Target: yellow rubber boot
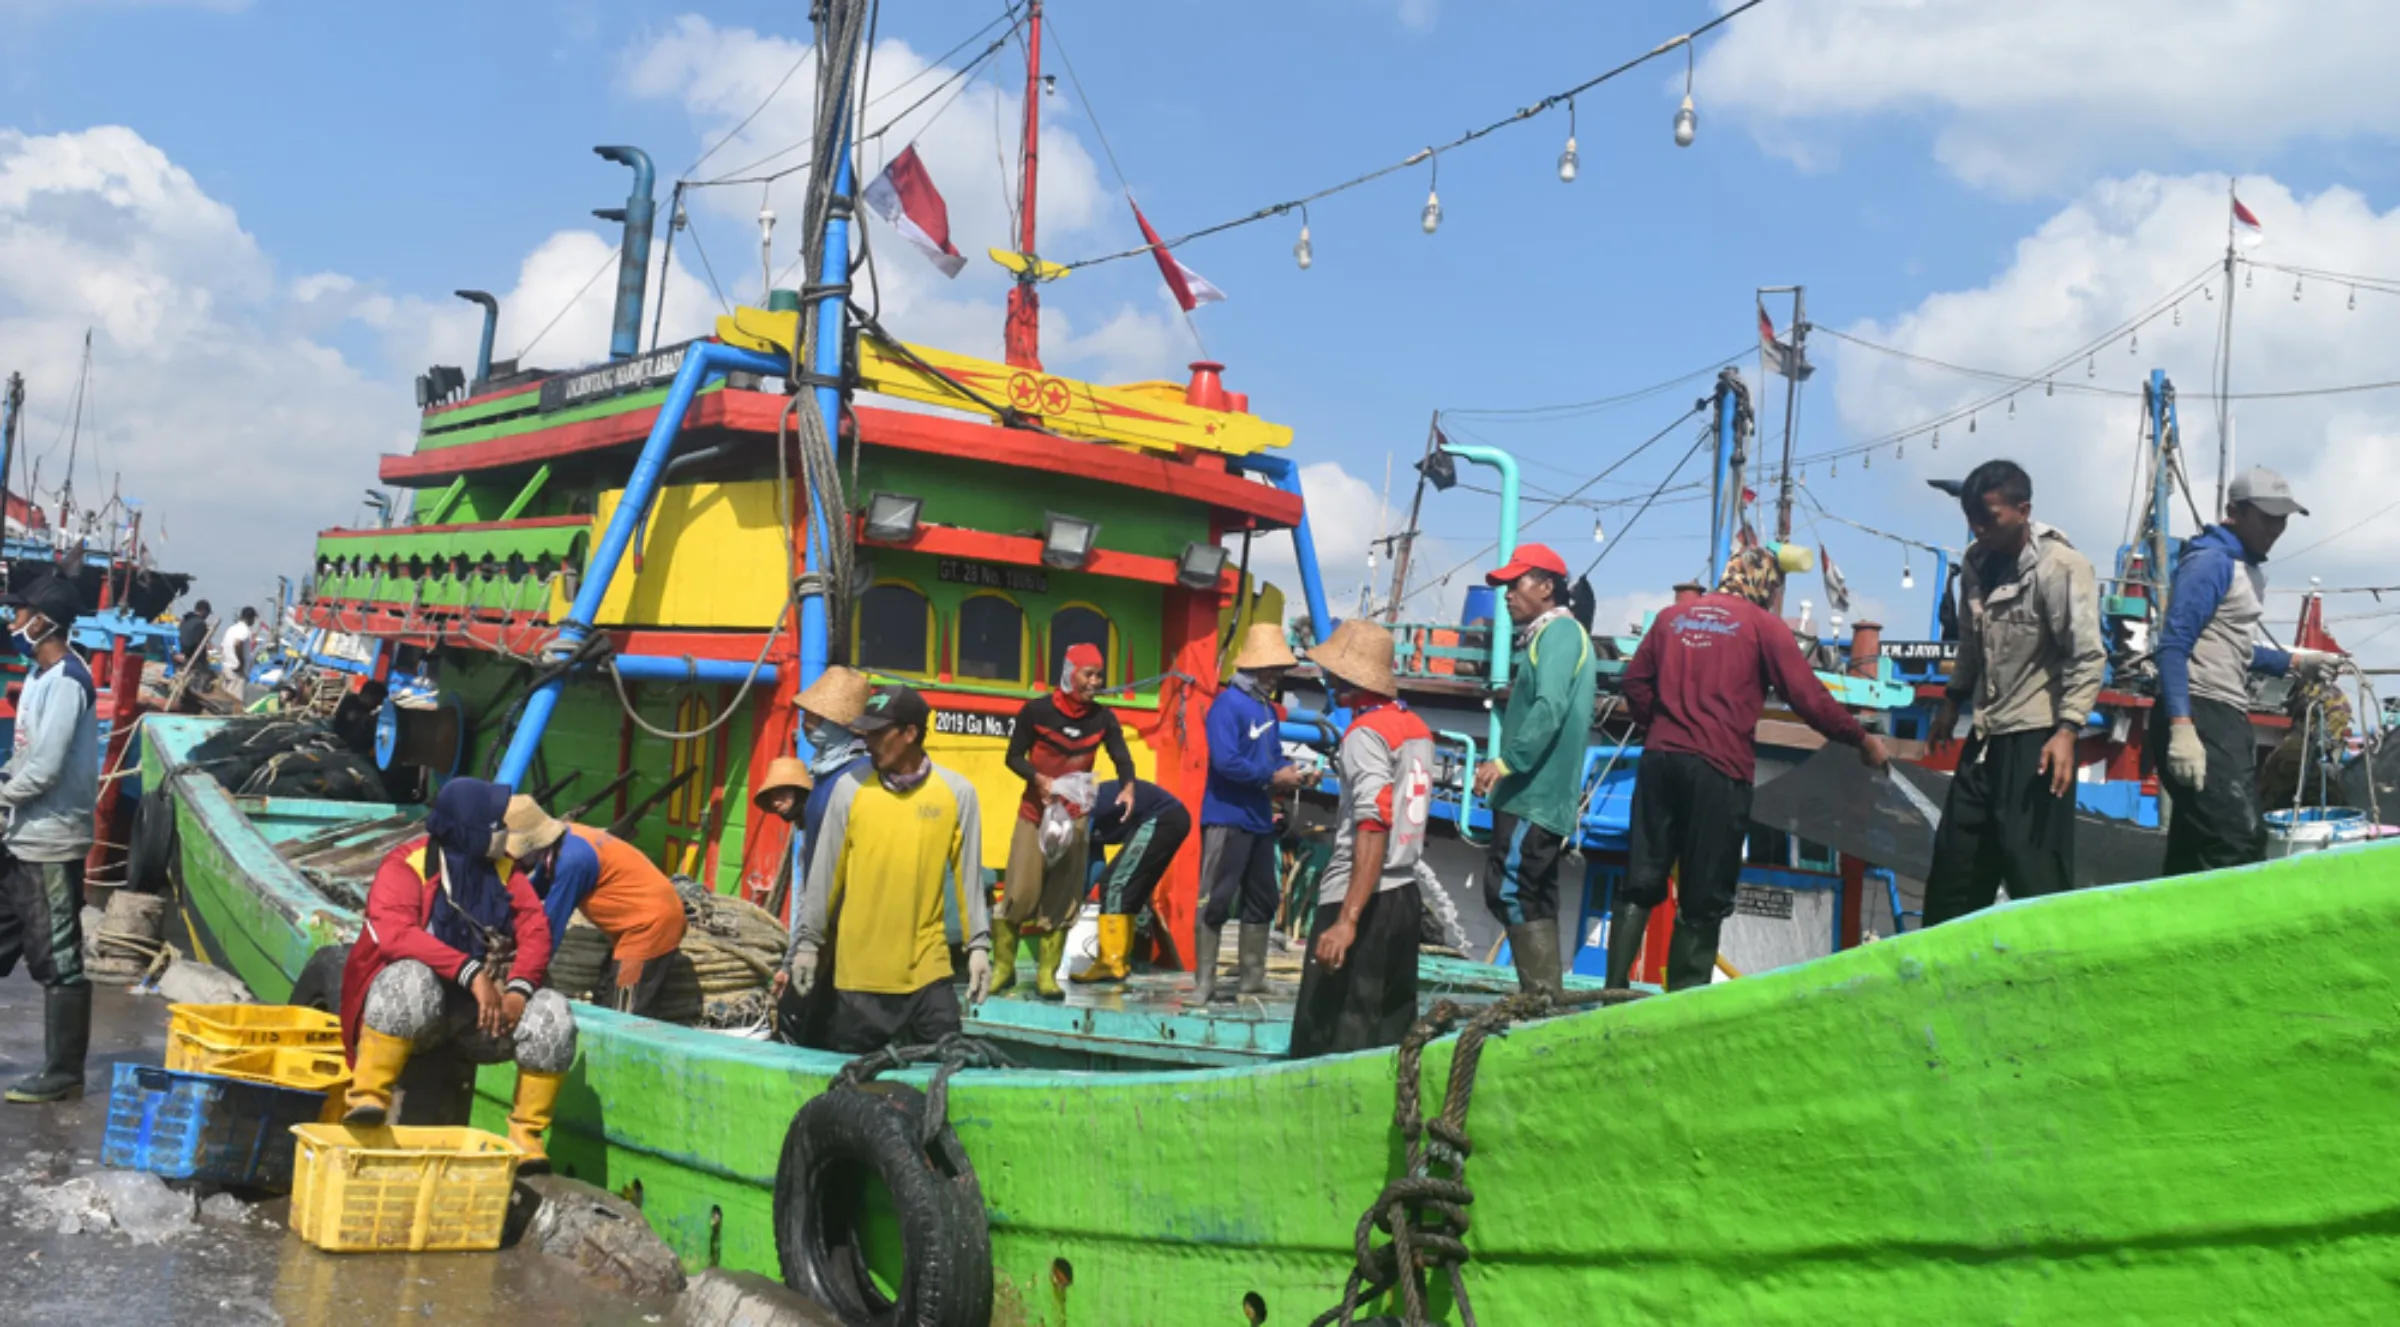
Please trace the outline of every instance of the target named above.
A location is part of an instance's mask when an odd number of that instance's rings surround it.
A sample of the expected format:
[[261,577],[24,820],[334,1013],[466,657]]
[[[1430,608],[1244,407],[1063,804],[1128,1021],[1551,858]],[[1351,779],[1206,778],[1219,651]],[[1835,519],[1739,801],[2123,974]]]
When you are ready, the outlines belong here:
[[516,1090],[508,1122],[508,1139],[523,1155],[518,1167],[521,1173],[545,1173],[550,1168],[541,1136],[551,1124],[556,1103],[565,1079],[563,1073],[541,1073],[520,1068]]
[[992,975],[988,995],[998,995],[1012,988],[1017,980],[1016,962],[1019,939],[1018,924],[993,915],[990,923],[992,944],[991,949]]
[[1064,961],[1067,932],[1061,928],[1040,932],[1037,938],[1037,969],[1035,987],[1038,998],[1054,1000],[1063,999],[1065,990],[1058,984],[1057,971]]
[[1133,919],[1130,915],[1114,915],[1104,914],[1098,917],[1098,957],[1081,972],[1071,974],[1071,979],[1079,983],[1122,982],[1129,974]]
[[378,1128],[388,1122],[395,1083],[408,1063],[412,1045],[407,1040],[362,1026],[359,1031],[356,1056],[342,1124],[359,1128]]

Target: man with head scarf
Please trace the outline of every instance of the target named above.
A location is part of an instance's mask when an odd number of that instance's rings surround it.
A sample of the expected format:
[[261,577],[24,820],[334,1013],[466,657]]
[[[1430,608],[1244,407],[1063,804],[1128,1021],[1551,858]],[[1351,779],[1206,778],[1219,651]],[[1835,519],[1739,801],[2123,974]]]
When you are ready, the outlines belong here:
[[1087,887],[1089,808],[1077,817],[1074,835],[1056,856],[1045,851],[1040,832],[1043,815],[1056,798],[1052,785],[1059,779],[1094,770],[1101,748],[1107,749],[1126,809],[1130,811],[1136,774],[1119,719],[1095,699],[1106,683],[1105,659],[1097,646],[1080,642],[1065,649],[1056,690],[1027,702],[1016,716],[1005,763],[1026,785],[1011,840],[1000,915],[992,918],[994,994],[1014,984],[1016,951],[1020,935],[1038,936],[1036,990],[1042,998],[1064,998],[1055,974],[1064,956],[1067,930],[1082,903]]
[[1487,908],[1505,927],[1522,990],[1563,991],[1558,926],[1558,877],[1562,856],[1577,838],[1583,769],[1594,713],[1596,669],[1589,631],[1571,615],[1565,561],[1556,551],[1540,544],[1524,544],[1507,564],[1487,574],[1487,584],[1503,588],[1507,613],[1516,626],[1516,665],[1503,715],[1499,748],[1474,773],[1474,792],[1489,799],[1493,826],[1482,880]]
[[82,964],[81,909],[84,903],[84,866],[93,842],[100,756],[94,712],[95,682],[68,644],[67,635],[81,609],[81,596],[65,577],[48,576],[0,599],[13,613],[10,626],[31,663],[29,676],[17,700],[12,753],[0,776],[0,811],[6,814],[5,852],[0,852],[0,975],[6,975],[22,955],[30,975],[44,987],[45,1062],[41,1071],[14,1085],[5,1093],[9,1102],[42,1103],[82,1097],[93,994]]
[[1646,935],[1650,911],[1665,901],[1671,872],[1678,883],[1678,902],[1666,976],[1670,992],[1712,981],[1722,924],[1734,909],[1755,777],[1755,732],[1769,689],[1779,692],[1803,720],[1830,741],[1858,747],[1863,764],[1879,770],[1889,762],[1885,746],[1834,700],[1800,653],[1790,629],[1769,611],[1786,573],[1779,551],[1750,546],[1733,556],[1715,592],[1661,611],[1645,633],[1623,680],[1629,715],[1646,731],[1633,800],[1629,867],[1609,931],[1607,983],[1626,988]]
[[519,1076],[507,1134],[531,1166],[548,1167],[542,1139],[576,1049],[576,1027],[565,997],[543,986],[553,948],[548,918],[529,881],[504,858],[507,787],[479,779],[457,778],[443,784],[426,819],[427,836],[403,844],[386,856],[369,887],[364,922],[343,974],[341,1024],[353,1071],[344,1123],[359,1127],[377,1127],[388,1120],[394,1086],[414,1052],[447,1047],[474,1063],[516,1062]]
[[1279,623],[1258,623],[1249,627],[1229,685],[1212,700],[1204,723],[1209,762],[1201,809],[1200,894],[1192,964],[1196,999],[1204,1003],[1219,997],[1216,980],[1223,928],[1238,915],[1242,928],[1238,945],[1239,995],[1265,994],[1269,938],[1280,900],[1276,861],[1274,798],[1305,786],[1307,775],[1284,757],[1280,729],[1283,713],[1277,699],[1283,678],[1297,663]]

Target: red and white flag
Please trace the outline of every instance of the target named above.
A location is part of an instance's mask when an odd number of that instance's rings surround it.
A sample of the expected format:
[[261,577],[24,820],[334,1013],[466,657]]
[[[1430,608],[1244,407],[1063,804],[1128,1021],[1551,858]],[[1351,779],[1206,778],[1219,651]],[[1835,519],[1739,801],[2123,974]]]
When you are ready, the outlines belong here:
[[1806,381],[1813,373],[1813,366],[1807,363],[1803,354],[1795,346],[1778,340],[1771,320],[1761,303],[1757,308],[1762,352],[1769,370],[1800,381]]
[[2236,241],[2244,248],[2255,247],[2264,242],[2263,224],[2235,195],[2232,200],[2232,227]]
[[1167,247],[1140,211],[1138,204],[1133,204],[1133,211],[1138,225],[1157,262],[1163,279],[1182,310],[1188,313],[1201,304],[1223,301],[1226,295],[1205,278],[1180,262]]
[[861,196],[869,208],[930,260],[946,277],[955,278],[967,262],[951,242],[946,204],[911,144],[894,157]]
[[1831,557],[1829,547],[1820,545],[1821,573],[1830,608],[1834,613],[1847,614],[1850,610],[1850,598],[1846,581]]

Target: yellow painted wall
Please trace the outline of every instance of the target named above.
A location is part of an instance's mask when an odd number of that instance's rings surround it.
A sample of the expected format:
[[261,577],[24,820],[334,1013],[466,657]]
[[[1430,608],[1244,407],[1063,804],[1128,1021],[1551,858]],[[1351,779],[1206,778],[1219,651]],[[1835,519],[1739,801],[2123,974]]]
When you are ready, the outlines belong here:
[[[1006,738],[936,734],[927,739],[927,752],[937,764],[966,776],[977,788],[983,833],[983,864],[996,874],[1005,868],[1025,783],[1005,767]],[[1144,741],[1128,727],[1125,734],[1139,779],[1154,780],[1157,758]],[[1103,749],[1094,773],[1098,783],[1114,777],[1114,768]]]
[[[644,533],[639,573],[630,548],[597,615],[600,625],[768,629],[782,610],[788,594],[786,542],[777,511],[776,486],[771,480],[667,486],[660,492]],[[602,493],[593,526],[595,546],[623,495],[622,489]]]

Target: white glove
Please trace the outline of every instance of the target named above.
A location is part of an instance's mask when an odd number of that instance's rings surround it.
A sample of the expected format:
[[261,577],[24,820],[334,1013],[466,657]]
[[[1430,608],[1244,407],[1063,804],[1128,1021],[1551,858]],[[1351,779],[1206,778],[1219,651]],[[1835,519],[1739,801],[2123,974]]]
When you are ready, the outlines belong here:
[[977,948],[968,951],[968,982],[967,1003],[970,1007],[979,1006],[985,999],[991,986],[992,962],[988,949]]
[[796,950],[787,966],[790,976],[790,989],[795,996],[806,996],[812,989],[817,976],[818,958],[817,952],[814,948],[803,947]]
[[2176,780],[2193,789],[2204,786],[2207,764],[2206,751],[2194,725],[2187,722],[2171,723],[2167,762],[2168,770]]
[[2289,672],[2307,680],[2313,680],[2331,673],[2343,656],[2331,652],[2309,649],[2295,649],[2290,652]]

